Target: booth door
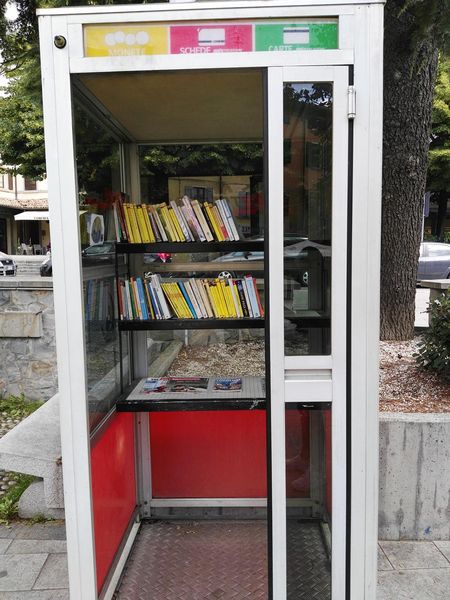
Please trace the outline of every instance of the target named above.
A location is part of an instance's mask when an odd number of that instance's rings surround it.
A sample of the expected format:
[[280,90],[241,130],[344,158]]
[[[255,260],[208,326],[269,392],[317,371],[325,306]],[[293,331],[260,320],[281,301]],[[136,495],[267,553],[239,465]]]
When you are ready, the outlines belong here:
[[341,600],[345,597],[347,496],[346,462],[347,232],[350,121],[348,117],[349,71],[347,67],[281,67],[268,69],[269,214],[270,234],[269,238],[272,474],[273,542],[273,599],[278,600],[301,597]]

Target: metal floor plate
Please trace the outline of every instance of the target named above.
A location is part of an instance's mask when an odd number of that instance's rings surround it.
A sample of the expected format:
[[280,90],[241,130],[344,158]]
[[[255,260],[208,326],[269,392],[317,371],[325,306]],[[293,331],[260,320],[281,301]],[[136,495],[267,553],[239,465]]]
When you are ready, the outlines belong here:
[[[175,521],[143,522],[126,566],[121,582],[114,596],[115,600],[268,600],[267,563],[267,523],[263,521],[206,521]],[[318,522],[288,521],[288,600],[329,600],[331,596],[329,565]]]
[[331,600],[331,567],[322,536],[320,522],[316,521],[287,520],[287,600]]

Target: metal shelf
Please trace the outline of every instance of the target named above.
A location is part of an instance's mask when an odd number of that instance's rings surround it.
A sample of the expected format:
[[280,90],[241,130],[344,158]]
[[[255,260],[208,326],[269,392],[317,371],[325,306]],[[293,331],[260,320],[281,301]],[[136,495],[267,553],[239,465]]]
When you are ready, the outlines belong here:
[[240,240],[238,241],[208,242],[166,242],[144,243],[138,243],[116,242],[116,253],[121,254],[160,253],[182,253],[223,252],[246,251],[264,251],[264,241],[246,240]]
[[220,329],[264,328],[266,321],[262,318],[241,318],[237,319],[233,318],[213,319],[191,319],[143,320],[133,320],[135,321],[122,320],[118,322],[119,331],[156,330],[169,330]]

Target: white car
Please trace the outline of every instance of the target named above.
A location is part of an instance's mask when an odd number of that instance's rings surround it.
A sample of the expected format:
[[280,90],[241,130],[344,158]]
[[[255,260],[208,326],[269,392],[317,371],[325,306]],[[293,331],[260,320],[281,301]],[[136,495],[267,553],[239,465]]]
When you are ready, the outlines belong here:
[[17,266],[15,262],[11,257],[4,253],[0,251],[0,276],[4,276],[8,275],[15,276],[17,272]]

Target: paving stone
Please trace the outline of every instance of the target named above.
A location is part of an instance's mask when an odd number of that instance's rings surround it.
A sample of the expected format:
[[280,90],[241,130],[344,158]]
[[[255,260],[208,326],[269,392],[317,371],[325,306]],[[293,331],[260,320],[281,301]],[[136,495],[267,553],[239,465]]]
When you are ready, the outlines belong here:
[[27,525],[29,524],[22,524],[18,525],[14,532],[14,539],[48,540],[66,540],[65,524],[58,522],[49,522],[47,523]]
[[10,592],[0,592],[0,600],[69,600],[69,590],[47,590],[45,591],[34,591],[14,592],[14,596]]
[[31,590],[47,558],[48,554],[29,554],[27,555],[0,555],[0,591],[22,591]]
[[378,574],[377,600],[449,600],[450,578],[450,569],[421,569],[417,570],[382,572]]
[[[7,551],[7,554],[25,554],[48,553],[48,554],[55,553],[67,553],[67,545],[65,540],[39,540],[17,539],[12,541],[6,540],[9,544]],[[0,540],[0,552],[1,550],[1,542],[4,540]]]
[[378,571],[386,571],[393,570],[393,568],[380,546],[378,546]]
[[381,541],[379,544],[393,567],[398,570],[417,569],[425,569],[448,568],[450,565],[435,545],[431,542],[427,542],[393,541],[394,542]]
[[434,543],[443,555],[450,561],[450,541],[435,541]]
[[67,557],[65,554],[50,554],[35,584],[33,589],[40,590],[64,589],[69,587]]

